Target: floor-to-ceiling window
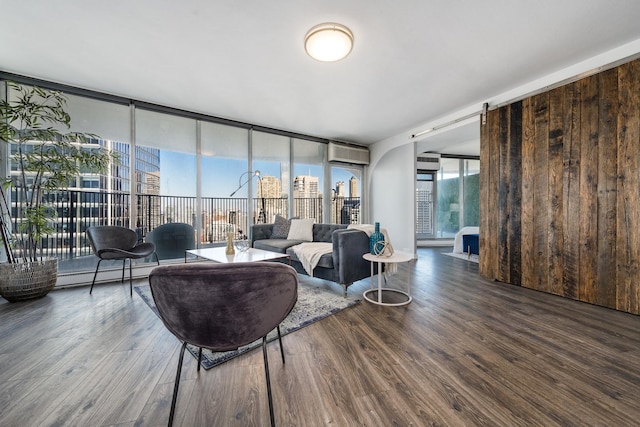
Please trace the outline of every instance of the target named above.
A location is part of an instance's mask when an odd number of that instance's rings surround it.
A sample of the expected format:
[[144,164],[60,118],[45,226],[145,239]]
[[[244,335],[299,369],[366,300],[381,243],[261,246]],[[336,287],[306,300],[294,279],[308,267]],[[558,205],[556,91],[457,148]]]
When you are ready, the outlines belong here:
[[[68,88],[72,94],[67,94],[72,130],[97,134],[85,144],[87,150],[103,147],[118,155],[104,174],[83,174],[68,188],[47,196],[57,208],[57,234],[47,238],[46,247],[61,260],[59,272],[93,271],[97,259],[93,256],[85,235],[86,228],[93,225],[118,225],[135,229],[141,239],[158,226],[168,222],[184,222],[196,227],[199,246],[222,244],[226,232],[231,226],[239,237],[247,235],[249,225],[259,222],[271,222],[277,213],[287,217],[315,218],[317,222],[359,222],[362,166],[327,162],[327,141],[312,137],[306,139],[299,135],[265,129],[255,130],[249,125],[100,94],[87,95],[86,91]],[[337,193],[340,199],[340,209],[335,209]]]
[[331,183],[332,187],[331,214],[330,222],[341,224],[357,224],[361,223],[361,206],[362,176],[363,170],[361,166],[335,165],[331,165]]
[[289,214],[290,176],[290,137],[257,131],[251,131],[251,149],[252,171],[260,171],[258,178],[251,181],[251,194],[254,199],[252,218],[252,223],[272,223],[276,213],[288,218]]
[[229,126],[208,122],[201,122],[201,215],[202,233],[200,237],[201,244],[211,244],[224,240],[229,225],[240,238],[248,235],[249,216],[248,189],[249,182],[254,176],[249,173],[248,152],[248,142],[249,130],[242,128]]
[[434,212],[435,198],[435,172],[425,171],[418,171],[417,175],[416,190],[416,239],[427,239],[435,237],[435,216]]
[[324,217],[323,200],[325,192],[324,183],[324,165],[327,149],[325,144],[307,140],[297,139],[293,139],[293,146],[292,146],[294,162],[293,185],[293,216],[301,218],[314,218],[318,223],[325,222]]
[[436,171],[418,171],[416,183],[416,239],[445,238],[452,238],[463,226],[477,226],[479,211],[479,159],[444,157],[440,159],[440,169]]
[[437,184],[437,237],[453,237],[460,227],[460,214],[461,210],[460,191],[460,159],[443,158],[441,161],[441,166],[436,176]]
[[144,235],[158,226],[170,222],[183,222],[198,228],[196,200],[197,191],[196,156],[196,121],[193,119],[136,108],[135,120],[136,128],[135,175],[136,192],[135,204],[136,212],[135,225]]
[[461,226],[479,226],[479,205],[480,187],[479,179],[480,161],[477,159],[463,159],[463,181],[464,203],[463,221]]

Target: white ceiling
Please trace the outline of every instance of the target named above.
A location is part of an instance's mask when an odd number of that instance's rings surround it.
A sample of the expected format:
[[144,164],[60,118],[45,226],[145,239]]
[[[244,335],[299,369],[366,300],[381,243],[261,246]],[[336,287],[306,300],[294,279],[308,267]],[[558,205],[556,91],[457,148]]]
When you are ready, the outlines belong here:
[[[154,103],[315,136],[366,144],[374,143],[472,104],[480,105],[488,98],[606,51],[640,37],[640,0],[486,0],[482,1],[372,0],[241,0],[0,0],[3,17],[0,27],[0,70],[21,74]],[[351,55],[338,63],[320,63],[306,56],[302,39],[309,28],[326,21],[340,22],[354,32],[355,44]]]

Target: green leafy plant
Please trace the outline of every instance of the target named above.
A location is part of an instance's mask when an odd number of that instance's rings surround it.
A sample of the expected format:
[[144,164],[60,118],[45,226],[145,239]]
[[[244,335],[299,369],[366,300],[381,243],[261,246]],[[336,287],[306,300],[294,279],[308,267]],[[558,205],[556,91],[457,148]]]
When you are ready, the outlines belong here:
[[[0,190],[0,229],[3,246],[9,263],[35,261],[42,258],[42,238],[54,231],[55,208],[44,202],[44,194],[66,188],[81,173],[106,171],[113,156],[101,147],[89,148],[81,145],[98,136],[92,134],[70,131],[70,117],[66,110],[67,98],[60,92],[34,87],[22,86],[8,81],[7,86],[15,95],[12,100],[0,100],[0,138],[4,144],[9,144],[7,150],[18,173],[14,178],[2,178]],[[12,201],[20,220],[19,230],[11,230]],[[10,187],[15,186],[19,200],[9,201]]]

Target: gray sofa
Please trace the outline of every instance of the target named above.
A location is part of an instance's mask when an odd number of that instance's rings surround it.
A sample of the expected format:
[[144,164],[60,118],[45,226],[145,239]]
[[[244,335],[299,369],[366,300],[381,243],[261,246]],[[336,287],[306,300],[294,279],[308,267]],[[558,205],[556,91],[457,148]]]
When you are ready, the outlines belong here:
[[[313,276],[338,283],[343,287],[344,295],[347,296],[347,287],[354,282],[370,276],[370,263],[362,258],[362,255],[369,252],[369,238],[365,232],[358,230],[349,230],[346,225],[336,224],[313,224],[313,242],[328,242],[333,244],[333,253],[323,255],[313,272]],[[273,224],[257,224],[251,226],[251,239],[252,247],[259,249],[288,254],[291,259],[291,264],[299,274],[307,274],[291,247],[304,242],[300,240],[292,240],[277,238],[271,239]]]

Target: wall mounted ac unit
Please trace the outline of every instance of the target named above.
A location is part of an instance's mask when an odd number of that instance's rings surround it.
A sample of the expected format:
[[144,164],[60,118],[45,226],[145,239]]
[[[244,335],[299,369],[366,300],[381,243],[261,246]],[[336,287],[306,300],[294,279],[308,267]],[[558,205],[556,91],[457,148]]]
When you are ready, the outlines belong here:
[[441,155],[437,153],[429,153],[425,152],[417,156],[417,169],[427,171],[438,171],[440,168],[440,163]]
[[343,144],[339,144],[331,141],[328,145],[328,158],[329,162],[339,162],[364,165],[369,165],[369,149],[366,147],[354,146]]

